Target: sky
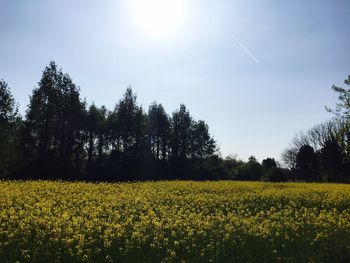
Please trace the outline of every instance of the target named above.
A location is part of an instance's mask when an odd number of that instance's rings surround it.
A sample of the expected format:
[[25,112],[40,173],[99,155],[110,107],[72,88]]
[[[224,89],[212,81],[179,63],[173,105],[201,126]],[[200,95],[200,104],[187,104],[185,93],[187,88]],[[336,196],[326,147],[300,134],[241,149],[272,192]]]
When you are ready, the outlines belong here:
[[121,98],[127,86],[131,85],[137,96],[138,103],[146,109],[154,101],[161,103],[169,114],[179,108],[180,103],[184,103],[194,118],[205,120],[208,124],[212,135],[217,140],[222,156],[233,154],[244,160],[254,154],[259,161],[269,156],[278,159],[296,132],[310,128],[329,119],[331,115],[325,111],[324,106],[334,106],[338,96],[330,89],[333,84],[344,87],[343,81],[350,73],[350,0],[312,0],[306,1],[246,0],[74,0],[51,1],[47,0],[0,0],[0,78],[6,81],[19,105],[20,112],[24,115],[33,89],[37,84],[45,67],[53,59],[63,71],[69,73],[75,83],[80,87],[82,96],[90,104],[104,105],[111,110]]

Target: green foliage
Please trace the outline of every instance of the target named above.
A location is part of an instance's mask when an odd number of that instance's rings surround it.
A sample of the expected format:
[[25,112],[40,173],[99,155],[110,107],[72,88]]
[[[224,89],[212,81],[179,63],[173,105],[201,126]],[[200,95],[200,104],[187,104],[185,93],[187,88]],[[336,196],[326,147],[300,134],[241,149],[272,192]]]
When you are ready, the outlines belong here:
[[123,99],[119,101],[114,111],[115,117],[115,127],[114,131],[115,133],[113,137],[117,142],[117,150],[123,153],[123,158],[127,158],[134,154],[141,154],[140,149],[145,142],[146,130],[146,117],[141,107],[137,105],[136,96],[132,90],[129,86],[124,94]]
[[4,126],[8,123],[12,122],[17,116],[17,111],[18,113],[17,106],[15,105],[15,101],[11,93],[7,83],[3,80],[0,80],[0,125]]
[[190,156],[190,142],[192,119],[189,112],[184,104],[180,104],[180,109],[174,112],[172,116],[171,123],[171,134],[172,132],[171,141],[171,153],[172,157],[177,158],[185,159]]
[[[336,105],[335,109],[331,109],[327,107],[326,106],[327,111],[332,113],[336,115],[336,116],[346,120],[347,121],[349,121],[350,117],[350,89],[347,89],[333,85],[332,88],[337,94],[338,92],[338,100],[339,100],[336,104]],[[350,86],[350,74],[346,80],[344,80],[344,84]]]
[[265,173],[271,169],[271,168],[276,167],[277,167],[277,164],[274,158],[267,158],[262,161],[262,166],[263,170]]
[[[180,105],[180,109],[174,112],[171,119],[160,104],[153,103],[149,108],[148,114],[138,105],[136,95],[129,86],[113,111],[108,111],[104,106],[98,107],[93,103],[87,110],[85,101],[80,99],[80,90],[73,82],[69,75],[62,72],[57,66],[55,62],[50,62],[43,72],[41,79],[31,95],[22,133],[23,137],[23,149],[22,154],[24,166],[19,173],[11,174],[12,178],[49,178],[107,180],[139,180],[167,178],[174,178],[178,175],[183,174],[188,178],[206,166],[205,161],[213,157],[217,151],[216,143],[209,133],[209,126],[203,121],[194,120],[184,105]],[[8,109],[14,99],[5,93],[8,103],[3,103]]]
[[79,159],[81,152],[77,151],[80,147],[80,138],[81,128],[83,120],[85,107],[85,103],[80,100],[79,90],[73,82],[68,74],[63,74],[61,70],[58,70],[55,62],[51,62],[49,66],[45,68],[40,82],[38,83],[39,87],[33,90],[33,94],[30,98],[30,102],[26,121],[27,127],[30,132],[32,147],[34,150],[34,155],[43,160],[50,158],[56,158],[66,165],[73,166],[73,155],[75,155],[75,159]]
[[154,102],[149,108],[148,114],[149,130],[149,138],[151,151],[153,155],[158,161],[161,157],[164,161],[166,159],[169,153],[170,127],[170,119],[163,108],[162,104],[158,104]]
[[254,156],[252,156],[247,163],[243,163],[235,169],[233,177],[233,179],[238,180],[247,180],[249,181],[260,180],[263,174],[263,169],[261,165],[256,159]]
[[0,146],[0,178],[5,176],[19,166],[19,157],[21,138],[22,125],[22,121],[18,113],[17,104],[16,106],[15,101],[6,82],[0,79]]
[[279,182],[286,182],[288,179],[288,170],[274,166],[267,170],[261,178],[260,180],[262,181]]
[[193,121],[191,126],[191,145],[190,143],[191,158],[204,159],[209,157],[213,155],[216,151],[217,150],[215,140],[210,136],[209,131],[209,127],[204,121],[200,120],[198,121]]
[[93,160],[98,163],[98,166],[101,166],[102,164],[104,150],[108,148],[107,142],[108,138],[107,131],[107,110],[103,105],[101,108],[97,108],[93,103],[89,108],[85,118],[85,129],[86,141],[87,147],[86,145],[87,157],[87,168],[89,173]]
[[319,179],[319,175],[318,166],[319,168],[318,158],[313,148],[309,145],[303,145],[300,149],[297,155],[296,160],[296,168],[300,179],[305,179],[308,181],[318,181]]
[[[0,121],[4,128],[1,141],[3,145],[1,163],[2,174],[8,173],[16,162],[23,160],[22,173],[14,174],[14,178],[49,178],[107,180],[132,180],[188,178],[199,179],[215,179],[258,180],[276,165],[274,158],[266,158],[261,165],[253,155],[247,163],[233,158],[223,159],[217,155],[219,149],[210,133],[208,124],[202,120],[194,120],[185,105],[181,104],[179,109],[174,112],[170,118],[161,104],[153,103],[147,113],[138,105],[136,95],[129,86],[113,111],[108,111],[104,106],[98,107],[93,103],[86,110],[86,102],[80,98],[80,91],[68,74],[63,73],[53,61],[43,72],[37,88],[33,90],[24,123],[17,117],[17,108],[5,82],[1,82],[2,101]],[[315,129],[309,136],[323,142],[326,137]],[[309,176],[308,180],[318,180],[313,173],[304,176]],[[334,167],[328,164],[325,156],[323,166]],[[302,170],[300,164],[299,159],[298,171]],[[298,154],[294,152],[292,159]],[[7,133],[8,138],[4,139]]]
[[[293,178],[301,180],[312,181],[319,181],[321,180],[335,182],[350,182],[350,89],[347,89],[333,85],[332,89],[338,94],[338,100],[335,109],[325,108],[336,116],[328,121],[315,126],[304,133],[301,132],[295,136],[290,147],[285,150],[282,155],[282,159],[287,166],[293,171]],[[343,83],[350,86],[350,75]]]
[[345,176],[343,168],[344,164],[343,165],[344,154],[338,142],[334,139],[328,141],[325,146],[321,149],[320,154],[321,163],[323,176],[326,181],[335,182],[344,182],[345,180]]

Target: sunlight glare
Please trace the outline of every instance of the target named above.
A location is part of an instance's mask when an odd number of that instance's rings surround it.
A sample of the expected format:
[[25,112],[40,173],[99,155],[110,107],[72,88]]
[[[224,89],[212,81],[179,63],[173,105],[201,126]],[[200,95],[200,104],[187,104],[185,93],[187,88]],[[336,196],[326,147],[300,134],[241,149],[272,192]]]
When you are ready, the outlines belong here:
[[184,0],[130,0],[130,10],[132,19],[136,26],[140,28],[145,35],[152,38],[162,38],[173,34],[179,30],[184,21]]

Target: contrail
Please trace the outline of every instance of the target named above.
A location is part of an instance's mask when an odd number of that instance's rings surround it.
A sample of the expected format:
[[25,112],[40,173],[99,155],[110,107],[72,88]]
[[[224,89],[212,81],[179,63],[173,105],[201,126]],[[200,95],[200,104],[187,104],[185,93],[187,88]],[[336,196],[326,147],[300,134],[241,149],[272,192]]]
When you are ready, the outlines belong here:
[[258,64],[260,63],[258,59],[242,44],[239,40],[234,37],[234,39],[236,42],[248,55]]

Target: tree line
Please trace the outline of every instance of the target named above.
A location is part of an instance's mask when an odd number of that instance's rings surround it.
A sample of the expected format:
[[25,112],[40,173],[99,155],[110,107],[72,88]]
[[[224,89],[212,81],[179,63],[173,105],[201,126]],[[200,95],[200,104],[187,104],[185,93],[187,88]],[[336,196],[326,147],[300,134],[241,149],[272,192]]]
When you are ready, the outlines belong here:
[[[147,112],[137,103],[137,99],[131,87],[127,88],[123,96],[112,111],[103,106],[99,107],[94,104],[88,106],[85,100],[81,98],[79,88],[72,80],[70,76],[57,67],[56,62],[51,62],[45,69],[37,86],[32,92],[27,110],[24,118],[20,116],[14,99],[6,82],[2,80],[0,84],[0,126],[1,130],[0,143],[0,177],[30,179],[48,179],[52,178],[68,180],[103,180],[116,181],[174,179],[227,179],[235,177],[223,164],[230,163],[231,170],[247,164],[230,158],[224,160],[220,157],[217,143],[210,134],[208,125],[202,120],[194,120],[186,106],[182,104],[171,115],[167,114],[162,105],[155,102],[150,105]],[[248,179],[255,179],[248,172],[240,168]]]
[[[317,125],[305,132],[301,132],[295,135],[290,146],[282,153],[282,159],[291,171],[290,178],[294,180],[302,180],[312,182],[324,181],[327,182],[350,182],[350,89],[339,87],[333,85],[332,89],[338,94],[338,101],[334,109],[326,107],[327,111],[333,114],[333,118],[326,122]],[[343,83],[350,86],[350,75]]]
[[13,98],[6,83],[1,80],[1,92],[2,96],[1,111],[1,141],[3,145],[1,153],[5,158],[1,158],[1,174],[7,174],[11,173],[12,177],[35,178],[51,178],[71,179],[132,180],[188,177],[192,167],[213,156],[217,150],[216,142],[209,133],[209,126],[202,120],[197,121],[193,119],[185,105],[181,104],[179,109],[170,116],[166,113],[162,105],[154,102],[146,112],[137,104],[136,97],[131,87],[127,88],[122,98],[111,111],[93,104],[88,107],[86,102],[81,99],[79,89],[73,82],[69,75],[62,72],[52,61],[49,66],[45,68],[37,88],[33,90],[24,121],[19,115]]
[[289,168],[283,168],[272,158],[266,158],[260,164],[253,155],[245,162],[232,156],[222,158],[217,143],[209,132],[209,127],[205,121],[194,119],[184,104],[169,115],[160,103],[153,102],[146,111],[137,102],[137,96],[129,86],[114,108],[110,110],[103,106],[89,105],[81,98],[79,87],[74,83],[69,75],[58,68],[55,62],[51,62],[44,70],[36,88],[32,91],[29,104],[24,117],[19,114],[17,105],[6,82],[0,80],[0,177],[18,179],[52,179],[102,181],[163,180],[180,179],[205,180],[247,180],[280,181],[294,180],[348,182],[350,167],[350,152],[349,111],[350,91],[337,87],[332,88],[341,95],[335,110],[327,109],[337,116],[330,121],[317,126],[305,133],[301,133],[295,137],[291,146],[282,154],[282,159]]

